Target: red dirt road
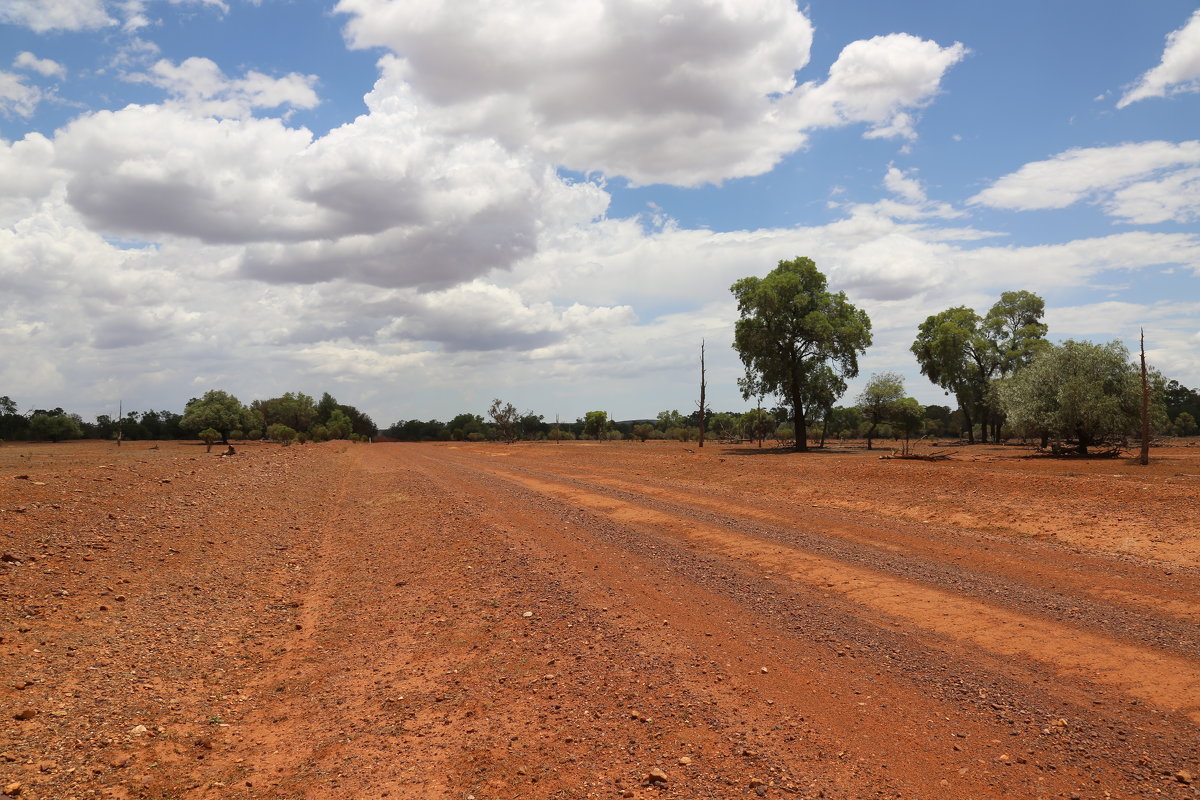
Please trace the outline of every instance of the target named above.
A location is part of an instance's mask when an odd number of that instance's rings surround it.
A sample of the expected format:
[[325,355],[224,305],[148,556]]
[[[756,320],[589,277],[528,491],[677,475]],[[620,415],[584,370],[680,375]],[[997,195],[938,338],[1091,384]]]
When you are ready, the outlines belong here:
[[1120,461],[1031,461],[1012,448],[967,448],[951,463],[883,461],[864,451],[778,455],[749,447],[618,444],[246,446],[227,459],[190,444],[84,444],[0,447],[0,790],[21,798],[721,798],[742,797],[1067,798],[1200,797],[1200,447],[1163,448],[1148,469]]

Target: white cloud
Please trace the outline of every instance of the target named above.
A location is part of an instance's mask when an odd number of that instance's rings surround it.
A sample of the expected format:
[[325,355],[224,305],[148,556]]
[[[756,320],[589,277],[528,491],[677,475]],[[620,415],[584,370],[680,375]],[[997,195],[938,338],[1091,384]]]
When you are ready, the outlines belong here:
[[43,97],[41,90],[37,87],[26,84],[24,77],[15,73],[0,70],[0,113],[9,116],[30,117]]
[[911,111],[927,104],[938,93],[944,72],[966,56],[966,48],[958,43],[948,47],[907,34],[892,34],[849,43],[830,68],[828,79],[822,84],[806,83],[797,94],[799,107],[797,119],[807,127],[825,127],[853,123],[868,123],[873,126],[866,135],[870,138],[900,137],[913,139],[915,121]]
[[51,59],[39,59],[32,52],[24,51],[17,55],[13,62],[15,68],[31,70],[36,72],[45,77],[54,77],[65,78],[67,69],[61,64]]
[[115,20],[106,12],[106,3],[102,0],[6,0],[0,7],[0,21],[27,27],[39,33],[57,30],[77,31],[97,29],[117,24]]
[[931,100],[945,71],[964,55],[961,44],[945,48],[902,33],[849,44],[822,83],[796,84],[794,74],[808,63],[813,27],[790,0],[752,0],[736,3],[708,0],[543,1],[516,14],[511,6],[484,2],[404,4],[372,0],[341,0],[335,10],[350,15],[345,32],[352,47],[387,47],[400,57],[384,61],[384,88],[409,84],[441,130],[492,137],[510,149],[533,147],[551,161],[574,170],[625,176],[638,183],[665,182],[688,186],[767,172],[785,155],[803,146],[809,129],[860,123],[872,125],[870,135],[912,136],[912,111]]
[[1023,210],[1064,208],[1080,200],[1107,201],[1103,206],[1110,214],[1136,222],[1186,219],[1196,215],[1194,188],[1176,198],[1163,198],[1159,210],[1153,210],[1146,197],[1158,188],[1191,186],[1193,167],[1200,164],[1200,141],[1193,140],[1176,143],[1161,141],[1122,144],[1110,147],[1079,148],[1066,151],[1044,161],[1032,162],[1001,178],[967,202],[998,208]]
[[1155,224],[1169,221],[1184,223],[1200,219],[1200,168],[1176,170],[1159,180],[1139,181],[1116,191],[1104,207],[1109,214],[1134,224]]
[[160,58],[147,72],[127,75],[126,80],[151,84],[165,90],[176,104],[182,105],[197,114],[230,118],[245,117],[258,108],[272,109],[282,106],[304,109],[314,108],[320,101],[313,87],[317,81],[317,76],[290,73],[280,78],[275,78],[250,70],[243,78],[229,79],[210,58],[192,57],[178,64]]
[[[216,119],[197,116],[187,104],[136,106],[82,116],[56,134],[54,164],[65,173],[66,198],[98,231],[158,241],[184,236],[207,244],[251,245],[238,255],[244,274],[275,283],[317,283],[342,278],[382,286],[447,287],[508,266],[532,253],[543,230],[588,221],[604,212],[609,196],[594,183],[567,183],[545,164],[529,156],[514,156],[489,139],[436,136],[426,130],[419,107],[399,94],[371,95],[372,112],[315,140],[307,130],[286,128],[278,119]],[[190,72],[197,93],[212,93],[222,82],[205,83]],[[214,76],[205,68],[198,76]]]
[[1163,97],[1175,93],[1200,91],[1200,10],[1196,10],[1183,27],[1168,34],[1160,64],[1143,74],[1137,83],[1122,96],[1117,104],[1117,108],[1124,108],[1136,101],[1154,97]]

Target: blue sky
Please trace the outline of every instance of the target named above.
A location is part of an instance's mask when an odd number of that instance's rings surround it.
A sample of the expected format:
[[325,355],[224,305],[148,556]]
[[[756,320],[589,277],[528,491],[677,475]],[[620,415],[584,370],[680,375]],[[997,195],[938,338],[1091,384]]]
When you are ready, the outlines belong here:
[[620,419],[694,407],[699,340],[708,342],[709,395],[715,408],[740,408],[730,283],[805,254],[872,317],[876,339],[844,401],[849,403],[870,373],[894,369],[923,403],[946,401],[919,373],[907,348],[925,316],[959,304],[985,311],[1003,290],[1028,288],[1046,298],[1051,336],[1134,342],[1144,326],[1151,360],[1169,376],[1200,387],[1200,15],[1195,2],[1019,2],[1007,4],[657,0],[472,1],[14,0],[0,9],[0,387],[24,408],[63,404],[88,416],[125,408],[175,408],[209,388],[225,388],[247,401],[288,391],[331,392],[383,423],[482,410],[497,396],[552,417],[603,408]]

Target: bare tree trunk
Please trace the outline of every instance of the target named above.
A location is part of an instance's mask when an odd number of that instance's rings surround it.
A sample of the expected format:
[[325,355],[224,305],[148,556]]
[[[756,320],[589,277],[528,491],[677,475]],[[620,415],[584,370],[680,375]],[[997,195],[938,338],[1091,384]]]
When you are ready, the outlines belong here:
[[1138,463],[1142,465],[1148,465],[1149,461],[1150,434],[1149,415],[1149,396],[1150,398],[1144,343],[1144,328],[1140,332],[1140,353],[1142,398],[1141,415],[1141,448]]
[[700,409],[699,416],[699,432],[698,447],[703,448],[705,440],[706,418],[706,409],[705,405],[706,399],[705,358],[705,344],[702,338],[701,357],[700,361],[701,369],[700,396],[699,405]]

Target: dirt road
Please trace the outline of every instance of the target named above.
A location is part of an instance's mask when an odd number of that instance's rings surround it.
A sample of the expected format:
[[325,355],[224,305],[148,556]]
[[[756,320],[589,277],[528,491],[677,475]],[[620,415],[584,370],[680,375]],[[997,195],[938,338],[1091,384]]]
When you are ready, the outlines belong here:
[[884,462],[867,452],[770,455],[749,447],[569,443],[516,445],[247,446],[228,459],[189,445],[6,447],[0,450],[0,671],[0,786],[20,797],[289,798],[879,797],[942,798],[1197,797],[1200,779],[1200,448],[1163,449],[1148,469],[1122,462],[1029,461],[1010,450],[974,448],[945,463]]

